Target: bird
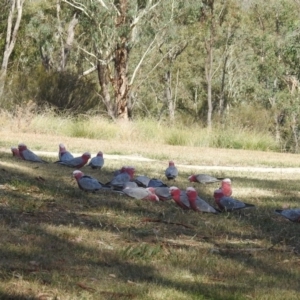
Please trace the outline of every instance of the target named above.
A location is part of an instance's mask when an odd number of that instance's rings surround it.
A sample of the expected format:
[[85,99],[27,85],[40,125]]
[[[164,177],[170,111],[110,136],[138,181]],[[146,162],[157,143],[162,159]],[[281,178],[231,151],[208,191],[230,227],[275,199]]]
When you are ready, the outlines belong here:
[[186,193],[188,198],[189,204],[190,202],[190,207],[195,211],[207,213],[211,213],[216,214],[220,212],[217,210],[209,204],[204,200],[199,197],[195,188],[191,187],[187,187],[186,189]]
[[24,143],[19,143],[18,146],[19,153],[22,159],[33,162],[45,163],[49,163],[48,162],[42,159],[30,150],[27,147]]
[[232,194],[231,180],[228,178],[226,178],[221,181],[221,188],[223,192],[224,196],[231,196]]
[[172,199],[172,198],[169,187],[148,187],[148,189],[154,193],[156,195],[157,195],[160,201],[164,201]]
[[74,168],[79,169],[85,165],[87,163],[91,156],[89,152],[86,152],[81,155],[83,156],[73,158],[73,159],[65,161],[57,161],[56,163],[70,167]]
[[220,209],[220,210],[225,211],[232,212],[230,211],[240,210],[246,208],[255,207],[255,205],[251,204],[245,203],[241,201],[228,196],[225,196],[222,190],[223,189],[218,189],[214,191],[214,198],[216,203]]
[[72,174],[74,178],[75,178],[80,189],[87,192],[94,192],[99,190],[103,188],[103,185],[96,179],[90,176],[86,175],[81,171],[79,170],[75,170]]
[[134,188],[138,187],[137,183],[134,181],[126,181],[128,182],[124,182],[123,187],[124,190],[126,187],[132,188]]
[[170,189],[170,193],[172,197],[172,198],[178,206],[185,210],[189,209],[191,208],[188,199],[186,192],[184,190],[180,190],[179,188],[175,186],[171,186]]
[[129,167],[122,167],[120,171],[121,171],[121,173],[113,177],[111,181],[105,184],[105,186],[109,186],[113,189],[118,190],[122,190],[125,183],[129,181],[132,181],[134,176],[135,168],[131,167],[127,166]]
[[219,178],[218,178],[205,174],[198,174],[196,175],[190,175],[188,178],[189,181],[192,182],[198,182],[204,184],[206,184],[218,182],[223,179]]
[[13,156],[18,158],[23,159],[20,154],[19,151],[20,150],[16,147],[11,147],[12,154]]
[[167,187],[167,185],[165,183],[160,180],[155,178],[151,178],[149,182],[148,181],[148,186],[146,187]]
[[68,161],[74,158],[74,156],[68,151],[66,149],[65,145],[62,143],[60,143],[59,146],[59,151],[58,153],[59,161],[64,161],[62,162]]
[[137,184],[138,186],[143,187],[148,187],[148,185],[151,179],[148,176],[144,175],[141,175],[137,176],[134,180]]
[[103,152],[101,151],[99,151],[96,156],[91,159],[88,165],[89,166],[93,169],[101,169],[103,167],[104,163]]
[[166,169],[165,172],[165,176],[166,176],[168,180],[175,180],[178,175],[178,170],[173,161],[169,161],[169,165]]
[[129,187],[126,187],[123,191],[127,196],[140,200],[148,200],[156,202],[160,200],[159,199],[157,195],[153,193],[150,189],[141,187],[137,187],[133,188]]
[[275,213],[280,215],[286,218],[292,222],[296,222],[300,223],[300,208],[296,208],[292,209],[279,209],[275,210]]

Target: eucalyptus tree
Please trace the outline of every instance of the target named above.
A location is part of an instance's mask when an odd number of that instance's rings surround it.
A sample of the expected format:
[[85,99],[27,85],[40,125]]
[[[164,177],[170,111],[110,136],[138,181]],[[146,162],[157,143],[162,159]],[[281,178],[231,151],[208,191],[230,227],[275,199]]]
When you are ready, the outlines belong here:
[[[199,33],[200,43],[205,53],[204,72],[204,76],[207,94],[207,116],[206,123],[209,130],[212,126],[212,118],[214,106],[213,102],[219,96],[219,115],[223,114],[225,98],[226,79],[229,57],[230,46],[233,42],[236,31],[239,25],[239,8],[236,3],[236,1],[226,0],[220,2],[213,0],[203,0],[199,18]],[[219,80],[219,87],[217,89],[216,84]],[[218,81],[216,77],[221,76]]]
[[299,53],[298,49],[299,41],[299,7],[295,1],[291,0],[272,1],[264,2],[253,0],[249,8],[249,14],[253,29],[250,36],[251,46],[257,58],[257,84],[255,88],[255,92],[259,101],[269,108],[273,114],[274,125],[271,129],[275,134],[276,140],[284,144],[291,135],[294,150],[298,152],[298,141],[299,115],[298,108],[300,104],[300,100],[297,92],[300,72],[299,71]]
[[86,75],[93,71],[97,71],[100,88],[99,96],[105,105],[109,116],[113,119],[128,119],[128,100],[131,88],[140,67],[148,53],[152,50],[156,38],[159,33],[155,33],[145,52],[140,54],[140,60],[129,75],[130,56],[132,48],[138,45],[143,27],[147,23],[157,22],[159,14],[159,7],[162,1],[142,0],[133,1],[123,0],[94,0],[88,1],[61,0],[79,13],[80,37],[78,40],[78,44],[82,52],[85,53],[85,58],[90,66],[81,74]]
[[9,11],[8,15],[5,42],[5,46],[2,61],[0,73],[0,100],[4,91],[5,83],[7,72],[8,65],[10,57],[14,49],[17,40],[17,36],[21,22],[23,10],[23,7],[25,0],[10,0],[5,2]]

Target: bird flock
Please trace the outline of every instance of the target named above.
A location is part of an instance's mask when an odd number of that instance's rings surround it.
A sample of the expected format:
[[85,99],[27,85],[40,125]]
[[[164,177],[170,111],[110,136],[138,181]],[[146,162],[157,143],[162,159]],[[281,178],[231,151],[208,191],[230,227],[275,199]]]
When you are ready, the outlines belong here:
[[[86,165],[93,169],[102,169],[104,165],[103,151],[99,151],[95,157],[91,157],[90,152],[84,152],[80,157],[75,157],[66,149],[65,145],[60,143],[58,153],[58,160],[53,163],[76,169],[71,173],[77,183],[78,187],[85,192],[94,192],[106,190],[128,196],[128,197],[140,200],[146,200],[154,202],[172,200],[183,210],[192,210],[196,212],[218,214],[222,212],[229,212],[249,208],[254,208],[255,205],[241,201],[232,197],[232,187],[230,178],[218,178],[205,174],[193,174],[188,177],[189,183],[209,184],[219,182],[221,186],[213,192],[215,206],[210,204],[199,196],[196,189],[189,185],[186,190],[182,190],[173,185],[169,187],[165,182],[155,178],[150,178],[144,175],[135,176],[135,168],[131,166],[123,166],[121,169],[114,171],[113,176],[109,182],[103,183],[96,178],[85,174],[79,169]],[[49,163],[42,159],[27,147],[24,143],[20,143],[17,147],[11,147],[12,155],[17,158],[28,161],[39,163]],[[300,208],[292,209],[276,209],[275,213],[293,222],[300,222]],[[172,180],[174,185],[179,173],[174,161],[169,161],[169,165],[165,170],[164,174],[169,183]]]

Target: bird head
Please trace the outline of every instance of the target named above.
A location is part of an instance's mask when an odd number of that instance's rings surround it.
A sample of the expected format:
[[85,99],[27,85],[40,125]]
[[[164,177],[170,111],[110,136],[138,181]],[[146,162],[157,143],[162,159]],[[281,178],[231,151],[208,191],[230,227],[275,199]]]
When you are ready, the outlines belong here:
[[102,157],[103,157],[103,152],[101,151],[100,150],[97,154],[97,156]]
[[195,201],[197,197],[197,190],[196,192],[195,188],[191,187],[187,187],[186,192],[187,195],[189,200],[191,201]]
[[11,147],[11,149],[13,156],[19,156],[19,149],[16,147]]
[[189,181],[192,182],[196,182],[196,176],[194,175],[190,175],[188,178]]
[[83,152],[82,158],[87,160],[91,158],[91,154],[89,152],[85,152],[84,154]]
[[61,153],[66,152],[66,148],[64,144],[60,143],[59,146],[59,152]]
[[174,166],[175,166],[175,163],[173,161],[169,161],[169,167]]
[[78,180],[83,176],[84,176],[84,173],[79,170],[74,170],[72,174],[75,179]]
[[19,143],[21,144],[18,144],[18,148],[20,152],[21,151],[27,150],[27,146],[23,143]]
[[172,197],[176,197],[176,198],[180,197],[180,189],[178,187],[172,186],[169,188],[170,193]]
[[214,198],[217,204],[218,203],[219,203],[221,199],[224,195],[223,191],[221,190],[223,189],[218,189],[214,191]]

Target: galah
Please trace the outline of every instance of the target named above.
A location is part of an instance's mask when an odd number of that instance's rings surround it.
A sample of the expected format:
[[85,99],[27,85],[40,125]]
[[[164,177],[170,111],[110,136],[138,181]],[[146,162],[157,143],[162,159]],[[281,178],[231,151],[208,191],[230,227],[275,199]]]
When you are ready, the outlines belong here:
[[291,221],[294,222],[300,223],[300,208],[295,208],[293,209],[286,209],[278,210],[280,209],[275,210],[275,213],[278,214]]
[[150,179],[150,180],[148,184],[148,187],[167,187],[167,185],[160,180],[155,178],[154,178]]
[[214,191],[214,197],[215,201],[219,208],[223,211],[227,211],[229,212],[246,208],[255,207],[255,205],[242,202],[242,201],[235,199],[231,197],[225,196],[222,190],[223,189],[218,189]]
[[177,205],[183,209],[189,209],[191,208],[188,199],[186,192],[187,191],[181,190],[177,187],[173,186],[170,187],[170,192],[173,200],[174,200]]
[[30,150],[29,150],[25,144],[21,143],[18,146],[19,153],[22,158],[23,159],[29,161],[43,163],[49,163],[42,159]]
[[126,195],[132,198],[139,199],[137,200],[142,200],[159,201],[159,199],[152,191],[147,188],[139,187],[134,188],[126,187],[123,191]]
[[12,154],[13,156],[18,158],[23,159],[20,154],[19,151],[20,150],[16,147],[11,147]]
[[168,187],[148,187],[148,189],[154,193],[156,195],[157,195],[160,201],[164,201],[172,199],[172,196],[170,192],[170,188]]
[[186,192],[190,206],[194,211],[202,212],[207,213],[211,213],[216,214],[220,212],[218,211],[204,200],[199,197],[196,190],[192,187],[187,187]]
[[81,171],[80,170],[76,170],[72,173],[74,178],[75,178],[80,189],[87,192],[94,192],[99,190],[103,187],[101,183],[96,179],[90,176],[86,175]]
[[231,196],[232,194],[231,180],[228,178],[226,178],[222,180],[221,184],[221,188],[223,192],[224,196]]
[[137,176],[134,180],[137,184],[138,186],[143,187],[148,187],[148,186],[150,179],[148,176],[142,175]]
[[73,159],[66,161],[57,161],[56,163],[70,167],[79,169],[85,165],[87,163],[91,156],[89,152],[86,152],[81,155],[83,156],[73,158]]
[[68,161],[74,158],[74,157],[70,152],[66,150],[66,148],[64,144],[60,143],[59,146],[59,151],[58,153],[59,161],[66,162],[64,161]]
[[96,156],[91,159],[88,165],[89,166],[93,169],[101,169],[103,167],[104,163],[103,152],[101,151],[99,151]]
[[175,180],[178,175],[178,170],[173,161],[169,161],[169,165],[166,169],[165,172],[165,176],[166,176],[168,180]]
[[130,188],[134,188],[138,187],[137,183],[133,181],[128,181],[123,184],[123,189],[128,188],[126,187]]
[[205,174],[199,174],[195,175],[190,175],[188,178],[189,181],[192,182],[198,182],[204,184],[206,184],[218,182],[223,179],[218,178]]
[[118,190],[122,190],[123,188],[123,186],[126,182],[131,181],[133,180],[135,169],[132,167],[125,167],[121,169],[121,173],[114,177],[110,182],[105,185],[107,186],[111,186],[111,188]]

